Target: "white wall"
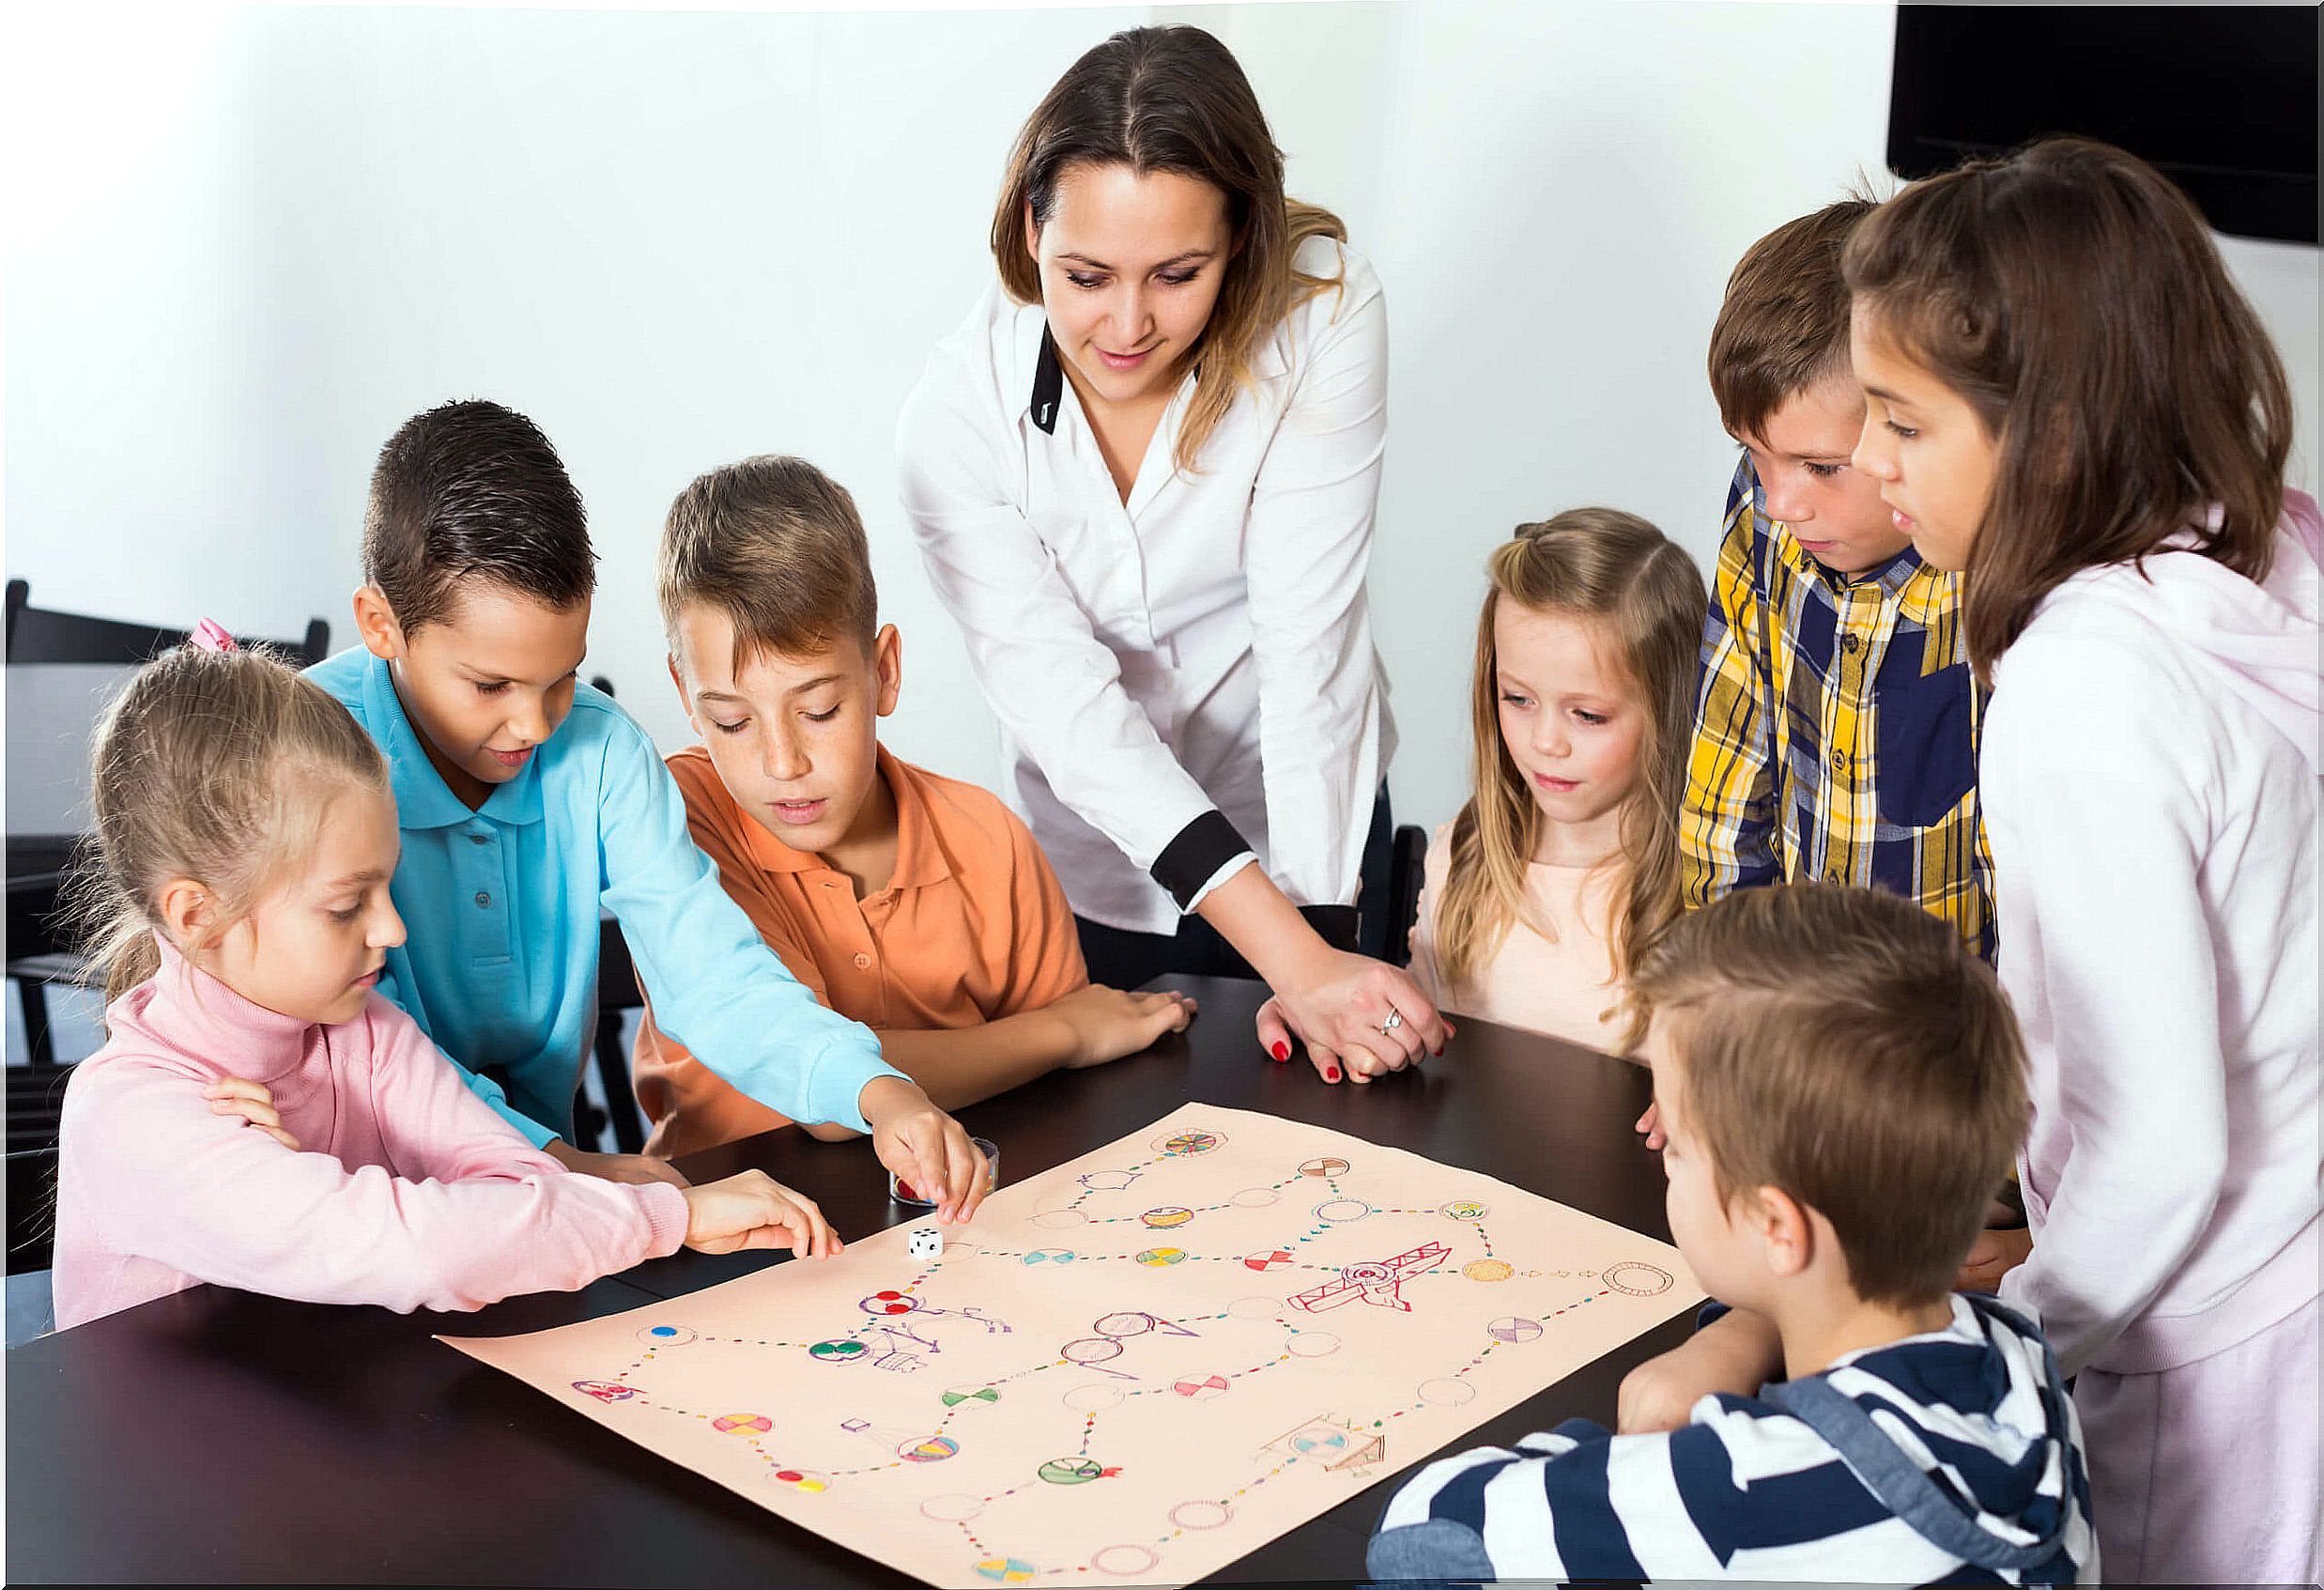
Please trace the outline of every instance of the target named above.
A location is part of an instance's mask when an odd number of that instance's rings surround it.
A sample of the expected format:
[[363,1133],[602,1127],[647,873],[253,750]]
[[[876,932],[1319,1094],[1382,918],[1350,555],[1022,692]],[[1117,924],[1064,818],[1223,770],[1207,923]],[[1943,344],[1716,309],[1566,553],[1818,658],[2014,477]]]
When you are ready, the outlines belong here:
[[[981,239],[1008,138],[1043,89],[1088,43],[1153,14],[1213,26],[1244,59],[1288,153],[1294,192],[1337,208],[1387,282],[1393,323],[1393,431],[1373,590],[1405,742],[1392,782],[1405,821],[1442,821],[1462,797],[1465,672],[1483,552],[1514,523],[1592,500],[1644,512],[1707,560],[1730,458],[1701,369],[1725,273],[1750,239],[1881,164],[1892,17],[1885,6],[1438,0],[1434,3],[831,15],[177,8],[136,28],[64,12],[22,26],[7,100],[13,227],[8,261],[7,563],[42,604],[183,625],[207,612],[240,629],[292,634],[318,611],[346,638],[364,481],[376,447],[410,412],[451,396],[489,395],[531,412],[561,447],[590,505],[604,571],[590,661],[668,747],[683,741],[650,593],[653,543],[669,499],[697,471],[752,451],[799,452],[854,488],[870,527],[885,609],[907,633],[907,691],[889,738],[900,753],[979,780],[994,773],[992,724],[895,508],[892,423],[931,344],[962,316],[990,270]],[[2228,254],[2293,362],[2315,477],[2317,251],[2231,242]]]

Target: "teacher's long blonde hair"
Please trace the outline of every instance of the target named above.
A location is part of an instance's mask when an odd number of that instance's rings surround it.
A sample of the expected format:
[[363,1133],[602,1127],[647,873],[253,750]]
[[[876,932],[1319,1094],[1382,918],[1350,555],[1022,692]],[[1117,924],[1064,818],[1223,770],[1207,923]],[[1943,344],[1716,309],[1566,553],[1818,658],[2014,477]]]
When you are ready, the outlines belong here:
[[1021,304],[1041,301],[1039,270],[1025,245],[1027,213],[1037,226],[1047,223],[1061,173],[1075,163],[1125,164],[1141,174],[1165,170],[1207,182],[1225,195],[1236,248],[1208,323],[1192,353],[1196,384],[1175,450],[1178,469],[1194,473],[1202,447],[1249,380],[1253,350],[1295,305],[1337,282],[1296,271],[1291,261],[1301,243],[1315,236],[1345,241],[1346,227],[1331,211],[1285,197],[1282,157],[1244,72],[1225,46],[1201,28],[1175,25],[1139,27],[1116,33],[1084,54],[1053,87],[1023,127],[1012,151],[993,222],[992,247],[1004,288]]

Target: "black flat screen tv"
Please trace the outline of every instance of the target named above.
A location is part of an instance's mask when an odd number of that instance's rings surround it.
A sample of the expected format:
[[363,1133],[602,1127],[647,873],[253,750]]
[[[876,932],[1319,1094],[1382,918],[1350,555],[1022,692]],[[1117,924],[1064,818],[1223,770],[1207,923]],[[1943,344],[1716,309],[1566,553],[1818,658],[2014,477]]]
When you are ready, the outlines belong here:
[[1932,175],[1973,156],[2003,153],[2044,132],[2075,132],[2104,139],[2147,159],[2178,183],[2223,233],[2316,243],[2318,239],[2318,9],[2309,6],[2029,6],[1990,5],[1905,5],[1899,8],[1886,156],[1891,169],[1907,178]]

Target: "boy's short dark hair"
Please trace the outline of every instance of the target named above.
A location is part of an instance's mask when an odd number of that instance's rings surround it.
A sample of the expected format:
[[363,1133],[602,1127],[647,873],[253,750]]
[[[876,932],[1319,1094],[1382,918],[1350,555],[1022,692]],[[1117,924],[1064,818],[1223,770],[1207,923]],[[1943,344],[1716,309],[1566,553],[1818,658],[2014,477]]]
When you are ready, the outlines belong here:
[[1777,1186],[1831,1221],[1859,1298],[1909,1306],[1946,1295],[2012,1162],[2029,1121],[2024,1050],[2011,1011],[1993,974],[1947,924],[1900,897],[1873,889],[1811,883],[1742,889],[1684,918],[1644,956],[1631,985],[1662,1031],[1679,1073],[1681,1114],[1708,1156],[1722,1198],[1757,1186]]
[[679,495],[669,512],[657,563],[657,594],[673,653],[678,649],[678,619],[689,604],[708,603],[728,616],[735,632],[733,666],[738,672],[755,653],[802,656],[849,639],[870,650],[878,625],[876,590],[863,524],[849,492],[804,459],[760,455],[701,475]]
[[443,404],[408,420],[381,449],[370,484],[362,548],[364,578],[380,589],[406,632],[443,619],[455,608],[459,587],[472,578],[534,599],[559,611],[568,610],[594,594],[594,564],[582,502],[553,446],[532,421],[497,403],[476,400]]
[[1713,332],[1708,358],[1709,377],[1726,430],[1739,440],[1757,436],[1784,403],[1829,375],[1849,370],[1850,295],[1841,272],[1841,255],[1855,225],[1876,207],[1868,196],[1855,194],[1786,224],[1753,243],[1732,271]]

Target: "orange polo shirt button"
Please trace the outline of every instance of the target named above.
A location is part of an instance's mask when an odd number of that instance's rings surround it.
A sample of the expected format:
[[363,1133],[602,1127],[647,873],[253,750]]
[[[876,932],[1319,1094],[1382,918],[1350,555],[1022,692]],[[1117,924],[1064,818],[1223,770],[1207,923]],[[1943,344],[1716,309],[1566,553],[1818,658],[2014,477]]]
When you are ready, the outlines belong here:
[[872,958],[869,953],[859,952],[854,956],[854,964],[860,969],[865,969],[870,967],[872,964]]

